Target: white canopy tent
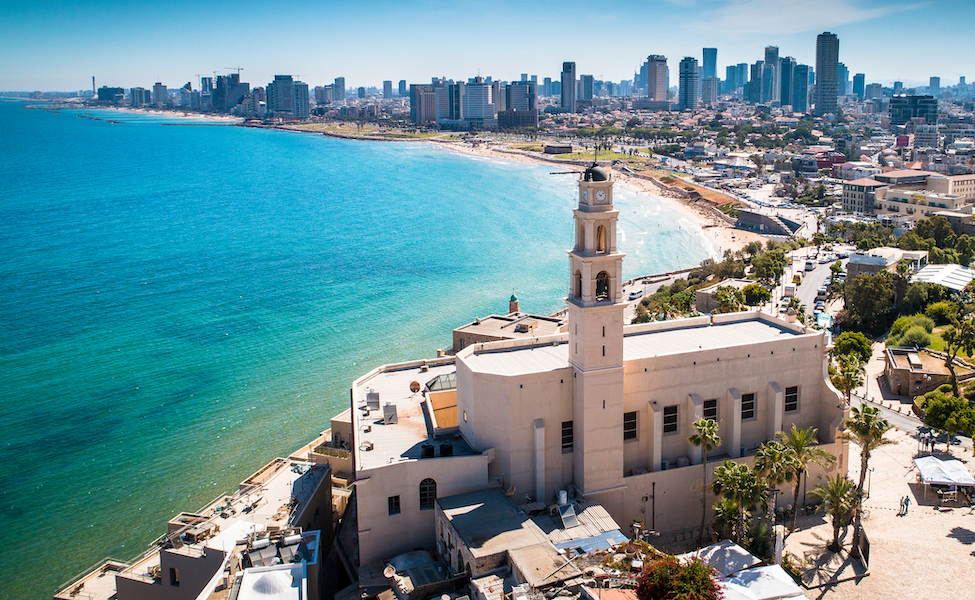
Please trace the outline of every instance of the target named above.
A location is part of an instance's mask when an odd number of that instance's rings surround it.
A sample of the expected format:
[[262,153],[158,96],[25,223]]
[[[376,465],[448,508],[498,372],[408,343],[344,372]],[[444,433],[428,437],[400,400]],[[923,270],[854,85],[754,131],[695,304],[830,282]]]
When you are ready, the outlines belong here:
[[778,565],[772,565],[749,569],[738,573],[735,577],[727,579],[719,584],[724,592],[724,597],[728,600],[762,600],[801,599],[805,598],[801,587]]
[[950,485],[975,487],[975,479],[964,464],[957,460],[950,460],[944,461],[932,456],[914,458],[922,482],[931,485]]
[[696,551],[685,554],[678,557],[681,561],[687,561],[694,557],[700,558],[702,562],[718,571],[723,578],[758,564],[762,562],[741,547],[730,540],[724,540]]

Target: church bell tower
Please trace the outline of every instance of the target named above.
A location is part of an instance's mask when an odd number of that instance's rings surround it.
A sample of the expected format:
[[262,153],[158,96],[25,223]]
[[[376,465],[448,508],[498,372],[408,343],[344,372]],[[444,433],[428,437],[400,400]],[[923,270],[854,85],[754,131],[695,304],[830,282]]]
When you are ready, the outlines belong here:
[[623,471],[622,434],[623,406],[623,313],[626,302],[622,295],[622,254],[616,249],[618,213],[613,206],[613,180],[606,170],[594,163],[581,176],[578,183],[578,205],[574,212],[575,245],[569,252],[569,293],[567,298],[569,337],[569,363],[574,369],[573,417],[574,443],[574,481],[586,495],[612,489],[621,484]]

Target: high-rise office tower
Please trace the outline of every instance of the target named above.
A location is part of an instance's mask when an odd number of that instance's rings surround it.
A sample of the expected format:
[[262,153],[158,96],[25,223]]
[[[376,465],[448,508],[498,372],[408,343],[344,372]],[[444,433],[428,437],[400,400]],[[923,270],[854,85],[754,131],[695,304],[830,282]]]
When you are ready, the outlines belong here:
[[940,96],[940,77],[930,77],[929,84],[929,94],[936,98]]
[[717,48],[703,48],[703,78],[713,77],[717,77],[716,62]]
[[293,114],[295,106],[295,83],[292,76],[288,75],[275,75],[274,80],[267,85],[265,89],[267,112],[272,114],[289,115]]
[[903,87],[903,82],[899,81],[894,81],[893,84],[893,94],[895,95],[903,93],[904,85]]
[[779,101],[779,89],[781,85],[780,81],[779,62],[779,48],[776,46],[767,46],[765,49],[765,57],[764,62],[766,71],[765,76],[771,78],[771,81],[764,82],[765,93],[763,93],[763,102],[772,102]]
[[398,95],[401,97],[406,97],[408,93],[407,83],[406,80],[400,80],[398,86]]
[[647,97],[652,100],[667,101],[668,74],[667,71],[667,60],[665,56],[659,55],[649,55],[646,63],[647,79]]
[[837,36],[829,32],[825,32],[817,36],[816,53],[816,71],[815,114],[820,115],[835,113],[837,109],[838,89],[838,71],[839,41]]
[[811,68],[807,65],[800,64],[795,67],[793,76],[792,97],[791,101],[794,112],[805,113],[809,111],[809,86]]
[[527,82],[528,80],[528,75],[527,73],[523,73],[522,72],[520,81],[523,82]]
[[168,101],[168,92],[167,87],[160,82],[156,82],[153,87],[153,103],[156,108],[161,108],[167,105]]
[[391,99],[393,95],[392,92],[392,80],[383,80],[383,93],[384,99]]
[[706,77],[702,79],[701,90],[701,104],[710,106],[717,102],[718,94],[718,88],[720,84],[720,80],[716,77]]
[[564,112],[576,112],[576,66],[575,62],[564,62],[561,74],[561,105]]
[[544,97],[552,96],[552,79],[549,77],[544,77],[542,87],[540,91],[541,96],[546,96]]
[[792,57],[785,57],[780,59],[779,66],[780,73],[779,75],[780,83],[779,92],[780,106],[792,105],[794,81],[794,77],[796,65],[796,60]]
[[726,77],[723,86],[724,93],[729,94],[735,93],[738,76],[737,75],[737,65],[730,65],[726,67]]
[[594,95],[594,79],[593,75],[586,75],[584,74],[579,77],[579,88],[577,98],[580,101],[586,101],[591,102]]
[[865,86],[865,99],[869,100],[874,99],[879,99],[883,97],[883,88],[881,84],[877,83],[873,83]]
[[333,96],[333,102],[344,102],[346,98],[346,86],[344,77],[337,77],[334,79]]
[[838,62],[837,69],[837,88],[839,96],[843,96],[848,95],[850,90],[849,81],[849,70],[843,62]]
[[737,70],[738,80],[735,87],[739,87],[743,88],[747,84],[749,76],[749,65],[746,63],[739,63],[737,66]]
[[692,57],[684,57],[679,64],[679,81],[678,104],[678,110],[693,109],[697,108],[700,100],[699,93],[699,76],[698,63],[696,59]]
[[292,110],[292,114],[295,119],[304,120],[309,118],[309,107],[310,101],[308,85],[300,81],[294,81],[294,104]]
[[764,82],[765,68],[764,61],[756,61],[750,68],[750,78],[745,87],[745,101],[751,103],[762,103],[762,91],[764,88]]
[[854,75],[853,80],[853,84],[852,93],[862,100],[865,96],[865,74],[859,73]]
[[361,86],[357,88],[357,98],[361,99],[365,99],[366,97],[366,90],[364,86]]

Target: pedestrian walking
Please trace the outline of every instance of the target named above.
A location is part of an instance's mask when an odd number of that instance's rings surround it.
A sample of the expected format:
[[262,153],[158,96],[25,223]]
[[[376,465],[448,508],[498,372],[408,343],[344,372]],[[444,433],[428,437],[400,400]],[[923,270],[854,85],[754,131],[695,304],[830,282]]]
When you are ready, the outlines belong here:
[[905,496],[904,499],[904,515],[906,516],[908,513],[910,501],[909,496]]
[[907,497],[902,497],[899,502],[899,509],[897,514],[898,516],[902,516],[904,514],[905,510],[905,498]]

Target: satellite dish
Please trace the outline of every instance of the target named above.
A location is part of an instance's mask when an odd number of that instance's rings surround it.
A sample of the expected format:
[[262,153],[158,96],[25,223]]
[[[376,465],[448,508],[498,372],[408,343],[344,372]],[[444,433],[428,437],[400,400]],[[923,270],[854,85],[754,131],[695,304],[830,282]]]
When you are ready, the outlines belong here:
[[411,381],[410,388],[411,392],[415,394],[415,393],[419,392],[421,388],[421,384],[417,381],[413,381],[412,383]]
[[387,564],[383,571],[383,576],[387,578],[387,579],[391,579],[395,574],[395,569],[392,564]]

